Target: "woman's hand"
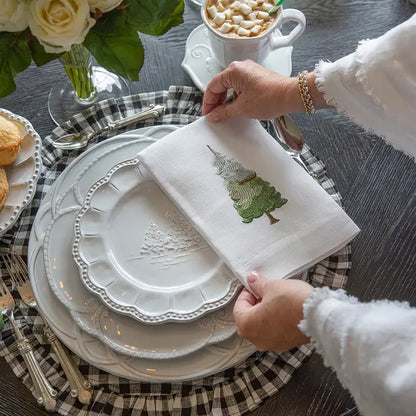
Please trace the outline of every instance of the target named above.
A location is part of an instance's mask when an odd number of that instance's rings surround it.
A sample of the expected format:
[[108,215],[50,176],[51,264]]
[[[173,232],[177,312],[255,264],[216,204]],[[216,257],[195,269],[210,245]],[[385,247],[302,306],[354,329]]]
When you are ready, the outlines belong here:
[[[271,119],[282,114],[303,111],[303,104],[299,95],[296,78],[289,78],[268,70],[250,60],[232,62],[228,68],[216,76],[208,85],[204,96],[202,114],[207,115],[210,121],[218,121],[235,117],[245,117],[259,119]],[[234,89],[234,101],[224,104],[228,89]]]
[[313,290],[312,286],[300,280],[267,280],[255,273],[251,273],[247,279],[250,287],[258,299],[245,289],[241,292],[234,306],[234,315],[239,335],[249,340],[261,351],[270,350],[268,351],[282,352],[310,341],[299,329],[298,325],[303,318],[303,304]]
[[[214,122],[236,117],[244,117],[262,120],[271,119],[283,114],[297,113],[305,110],[298,88],[297,78],[286,77],[266,69],[250,60],[233,62],[223,71],[213,78],[208,85],[204,96],[202,112],[209,120]],[[317,89],[315,72],[310,72],[306,77],[309,90],[315,109],[334,108],[326,103],[323,93]],[[229,89],[234,89],[234,100],[229,103],[224,103]]]

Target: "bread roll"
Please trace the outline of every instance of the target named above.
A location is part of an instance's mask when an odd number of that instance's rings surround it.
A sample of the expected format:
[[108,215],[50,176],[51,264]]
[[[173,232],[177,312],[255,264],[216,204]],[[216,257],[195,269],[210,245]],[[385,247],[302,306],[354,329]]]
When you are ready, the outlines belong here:
[[0,168],[0,209],[2,208],[9,192],[9,188],[5,170],[3,169],[5,168]]
[[13,123],[2,116],[0,116],[0,167],[12,164],[18,155],[20,149],[20,145],[22,141],[22,136],[17,126]]

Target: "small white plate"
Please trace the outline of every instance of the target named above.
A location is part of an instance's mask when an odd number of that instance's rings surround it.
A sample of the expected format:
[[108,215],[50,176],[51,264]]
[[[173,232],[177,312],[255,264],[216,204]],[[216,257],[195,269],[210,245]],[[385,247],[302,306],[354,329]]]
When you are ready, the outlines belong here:
[[20,152],[13,164],[5,167],[6,174],[9,185],[9,193],[3,206],[0,210],[0,236],[7,232],[16,222],[24,208],[31,202],[35,193],[37,181],[41,172],[42,163],[40,154],[41,144],[41,139],[29,121],[22,117],[0,108],[0,115],[12,122],[17,126],[23,136]]
[[128,315],[148,324],[172,321],[191,321],[210,311],[221,308],[231,300],[241,285],[228,268],[189,223],[136,159],[131,159],[118,164],[103,178],[93,185],[87,194],[82,208],[75,222],[74,258],[80,267],[82,280],[90,291],[99,296],[106,305],[117,312]]
[[[205,91],[206,87],[213,77],[222,71],[223,69],[214,57],[209,41],[207,28],[202,24],[193,30],[188,37],[186,44],[185,56],[181,66],[188,74],[199,89]],[[292,62],[291,58],[293,47],[289,46],[278,49],[270,53],[263,65],[268,69],[277,72],[282,75],[286,76],[290,76],[292,71]]]

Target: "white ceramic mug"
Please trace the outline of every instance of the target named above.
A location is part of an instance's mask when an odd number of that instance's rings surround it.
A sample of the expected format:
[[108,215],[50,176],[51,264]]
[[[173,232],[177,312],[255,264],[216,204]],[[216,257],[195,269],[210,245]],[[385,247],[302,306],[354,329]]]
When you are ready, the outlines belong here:
[[[302,35],[306,26],[306,20],[304,15],[301,11],[294,9],[280,10],[279,15],[275,22],[268,30],[256,37],[234,37],[228,36],[214,29],[209,23],[206,14],[206,5],[209,0],[205,0],[201,9],[202,20],[207,28],[212,51],[219,64],[225,69],[231,62],[250,59],[260,64],[264,61],[271,52],[279,48],[292,45],[295,40]],[[283,36],[279,30],[285,22],[293,21],[297,24],[288,35]]]

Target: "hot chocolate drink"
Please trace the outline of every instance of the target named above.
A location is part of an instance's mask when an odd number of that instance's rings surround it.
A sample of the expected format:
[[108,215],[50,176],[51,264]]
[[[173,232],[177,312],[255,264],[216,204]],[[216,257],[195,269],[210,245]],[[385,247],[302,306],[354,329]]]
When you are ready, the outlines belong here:
[[255,37],[260,35],[273,26],[277,19],[280,9],[274,12],[274,4],[269,0],[212,0],[207,2],[205,11],[207,19],[212,28],[227,36],[234,37]]

